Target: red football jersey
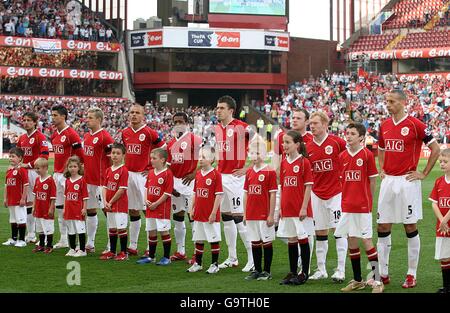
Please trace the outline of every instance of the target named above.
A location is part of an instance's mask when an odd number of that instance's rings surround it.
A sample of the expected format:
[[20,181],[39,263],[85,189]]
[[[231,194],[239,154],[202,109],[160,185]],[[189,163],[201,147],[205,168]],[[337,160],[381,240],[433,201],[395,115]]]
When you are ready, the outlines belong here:
[[379,149],[385,152],[383,168],[384,172],[388,175],[397,176],[405,175],[408,171],[416,171],[420,155],[423,142],[428,145],[436,141],[428,130],[426,125],[416,118],[407,116],[396,124],[391,117],[381,124],[379,134]]
[[223,174],[232,174],[234,169],[242,169],[245,165],[247,157],[247,152],[249,140],[249,125],[237,119],[233,119],[225,128],[221,123],[215,126],[215,130],[216,150],[219,154],[218,165],[217,170]]
[[48,143],[46,138],[40,131],[36,129],[29,135],[26,133],[20,136],[17,143],[17,147],[21,148],[24,152],[23,163],[28,165],[29,168],[34,168],[34,164],[35,160],[39,158],[43,158],[48,159],[49,155]]
[[343,191],[340,178],[340,164],[339,157],[340,153],[346,149],[346,144],[345,140],[331,134],[327,134],[326,138],[324,139],[322,143],[316,143],[314,139],[307,144],[307,150],[309,157],[308,156],[313,171],[314,183],[312,191],[320,198],[324,200],[327,200]]
[[54,164],[54,171],[57,173],[63,173],[67,160],[73,155],[77,155],[83,162],[83,154],[81,140],[79,136],[73,128],[67,126],[61,131],[56,131],[52,134],[51,139],[55,159]]
[[34,210],[34,216],[37,218],[49,219],[53,219],[53,217],[50,218],[48,214],[51,202],[51,200],[56,200],[56,185],[52,177],[53,176],[49,176],[43,180],[41,180],[41,177],[37,177],[34,185],[33,194],[35,195]]
[[173,190],[173,175],[170,169],[166,169],[156,174],[154,169],[150,170],[148,176],[147,181],[145,187],[147,191],[147,200],[153,203],[159,200],[164,194],[168,195],[168,198],[154,210],[146,209],[146,218],[169,219],[170,221],[171,215],[171,197]]
[[85,179],[88,184],[99,186],[102,184],[102,179],[104,179],[106,170],[110,167],[111,163],[109,157],[111,147],[114,141],[109,133],[105,129],[101,129],[94,133],[89,132],[85,134],[83,145],[84,155]]
[[7,206],[17,206],[20,204],[20,200],[23,194],[24,187],[29,185],[28,178],[28,174],[26,168],[12,168],[7,170],[5,178],[7,194]]
[[65,196],[64,209],[64,214],[63,216],[65,220],[84,220],[81,212],[83,208],[83,201],[89,199],[87,187],[87,183],[83,177],[81,177],[73,181],[70,177],[66,179],[65,187],[65,191],[64,198]]
[[[450,180],[446,179],[445,175],[438,178],[435,183],[434,187],[429,197],[430,200],[438,205],[440,211],[443,216],[447,214],[450,209]],[[444,235],[437,231],[440,223],[437,219],[436,230],[436,237],[450,237],[450,234],[446,234]],[[450,220],[447,225],[450,227]]]
[[123,142],[127,151],[125,158],[125,165],[130,172],[143,172],[152,168],[150,161],[150,153],[155,148],[163,147],[164,143],[159,137],[158,133],[154,130],[144,124],[142,127],[136,130],[130,127],[125,128],[121,134]]
[[280,171],[281,195],[280,208],[282,217],[298,217],[303,203],[305,188],[306,185],[313,185],[313,177],[309,160],[299,155],[297,158],[291,161],[286,158],[282,160]]
[[[199,170],[196,175],[194,186],[195,196],[194,217],[194,221],[205,222],[209,222],[209,217],[213,210],[216,195],[223,194],[222,178],[220,173],[214,168],[207,172]],[[220,222],[220,205],[217,213],[215,222]]]
[[[283,149],[283,138],[285,134],[286,133],[282,130],[281,130],[276,137],[276,142],[274,146],[274,152],[278,155],[282,155],[282,158],[286,157]],[[301,135],[305,144],[307,144],[313,140],[313,135],[309,132],[308,131]]]
[[270,210],[270,193],[278,191],[276,172],[266,165],[259,169],[258,169],[253,166],[247,170],[244,186],[244,191],[247,195],[246,216],[246,220],[267,220]]
[[128,213],[128,198],[127,194],[128,184],[128,176],[129,178],[128,169],[123,165],[116,168],[111,167],[106,170],[104,181],[104,188],[106,188],[106,197],[105,202],[109,202],[114,196],[119,189],[125,189],[125,191],[121,197],[117,201],[113,203],[111,208],[113,213]]
[[340,154],[340,161],[342,166],[341,171],[343,189],[342,194],[342,212],[353,213],[368,213],[372,212],[372,205],[373,197],[370,188],[370,178],[378,176],[378,171],[375,163],[375,159],[371,151],[362,147],[357,153],[353,154],[347,149]]
[[183,178],[187,175],[193,172],[197,167],[199,155],[199,151],[201,147],[202,142],[202,138],[189,132],[187,132],[179,138],[173,138],[168,144],[168,160],[167,162],[170,166],[170,168],[173,173],[174,177]]

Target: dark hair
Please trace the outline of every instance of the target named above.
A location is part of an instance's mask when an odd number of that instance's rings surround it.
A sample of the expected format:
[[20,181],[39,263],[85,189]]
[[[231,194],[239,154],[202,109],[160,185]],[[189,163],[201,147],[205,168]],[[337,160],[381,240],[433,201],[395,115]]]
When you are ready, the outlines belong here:
[[9,150],[9,154],[13,154],[19,157],[19,158],[23,158],[24,154],[24,152],[21,148],[15,147]]
[[121,150],[123,154],[126,154],[126,150],[125,146],[121,143],[115,142],[111,147],[111,149],[117,149]]
[[235,99],[230,96],[226,95],[221,97],[217,100],[217,103],[226,103],[228,108],[229,109],[233,109],[234,112],[236,112],[237,106]]
[[65,120],[67,120],[68,116],[68,110],[62,105],[59,105],[52,107],[51,111],[56,111],[59,115],[63,115],[65,116]]
[[308,157],[306,146],[302,136],[300,133],[300,132],[294,130],[290,130],[284,135],[286,135],[292,138],[295,144],[296,143],[300,143],[300,145],[298,151],[303,157]]
[[347,127],[347,129],[354,128],[356,129],[360,137],[361,136],[365,136],[366,134],[366,129],[364,125],[363,124],[354,122],[355,123],[350,123]]
[[155,154],[164,159],[167,161],[168,157],[168,153],[166,149],[162,148],[156,148],[151,151],[151,154]]
[[304,113],[305,117],[305,120],[309,120],[310,114],[306,109],[302,108],[295,108],[292,110],[294,114],[296,112],[300,112]]
[[189,123],[189,119],[188,115],[184,112],[176,112],[173,116],[173,120],[176,117],[182,117],[186,123]]
[[33,112],[29,111],[30,112],[25,112],[23,116],[23,118],[27,117],[31,119],[32,120],[37,124],[38,120],[38,115]]

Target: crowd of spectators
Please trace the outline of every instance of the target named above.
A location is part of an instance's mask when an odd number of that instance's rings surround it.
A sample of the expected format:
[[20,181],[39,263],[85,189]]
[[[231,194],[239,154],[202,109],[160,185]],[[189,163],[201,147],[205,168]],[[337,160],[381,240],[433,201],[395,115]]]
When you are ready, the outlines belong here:
[[374,76],[365,78],[341,73],[330,74],[326,73],[316,79],[312,78],[294,84],[287,95],[269,96],[265,103],[256,103],[256,107],[284,127],[290,128],[290,117],[293,108],[298,107],[304,108],[311,112],[319,110],[326,112],[330,118],[330,131],[343,137],[345,128],[351,121],[362,122],[366,127],[370,135],[376,139],[378,138],[377,131],[381,122],[388,117],[385,101],[385,93],[394,88],[404,88],[408,98],[408,113],[426,122],[436,138],[443,143],[450,143],[450,82],[445,77],[441,78],[436,77],[425,79],[417,79],[413,81],[400,81],[393,75]]
[[118,81],[96,80],[60,78],[45,78],[21,76],[22,77],[4,77],[0,79],[0,94],[39,95],[52,95],[81,96],[112,97],[117,97],[121,95],[122,81]]
[[114,41],[114,36],[112,29],[103,24],[102,25],[100,13],[95,13],[83,6],[78,1],[70,0],[4,0],[0,2],[0,35],[49,38],[54,38],[74,40],[105,41]]
[[[103,110],[105,118],[103,126],[113,137],[117,135],[120,130],[128,126],[128,110],[131,106],[131,102],[127,100],[109,101],[92,101],[88,100],[78,101],[44,100],[12,100],[4,97],[0,97],[0,111],[10,118],[10,120],[21,125],[23,114],[28,111],[33,111],[39,113],[40,117],[39,122],[39,129],[49,138],[53,131],[51,120],[51,108],[57,104],[61,104],[65,105],[69,112],[68,123],[83,137],[88,130],[86,124],[86,113],[89,108],[93,106],[97,106]],[[191,119],[191,123],[195,132],[200,135],[204,128],[216,123],[217,119],[213,110],[205,107],[190,107],[186,109],[181,109],[169,108],[165,106],[159,106],[148,101],[145,105],[145,113],[147,124],[158,132],[163,139],[167,140],[171,138],[171,130],[173,126],[172,117],[174,113],[180,110],[186,112]]]
[[32,48],[4,47],[0,47],[0,64],[7,66],[29,67],[58,68],[81,69],[90,69],[94,70],[99,69],[105,69],[99,67],[99,61],[98,63],[99,56],[97,52],[85,51],[62,50],[60,53],[56,54],[34,53]]

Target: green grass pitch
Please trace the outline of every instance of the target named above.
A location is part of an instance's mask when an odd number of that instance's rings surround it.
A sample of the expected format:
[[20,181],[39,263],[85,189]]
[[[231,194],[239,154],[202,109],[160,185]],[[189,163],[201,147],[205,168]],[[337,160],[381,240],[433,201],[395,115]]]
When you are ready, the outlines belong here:
[[[241,271],[246,261],[246,252],[238,237],[238,246],[239,268],[222,270],[216,275],[208,275],[204,272],[186,273],[188,266],[185,262],[175,262],[166,267],[160,267],[153,264],[141,265],[134,264],[138,257],[131,257],[127,262],[103,261],[97,259],[107,243],[105,218],[100,211],[99,218],[99,226],[96,242],[97,252],[84,258],[73,258],[65,257],[66,250],[56,250],[50,255],[32,253],[32,247],[19,248],[0,246],[0,261],[1,265],[0,278],[0,292],[144,292],[189,292],[212,293],[241,292],[250,293],[254,292],[265,293],[303,292],[312,293],[336,293],[344,285],[333,283],[330,279],[318,281],[310,281],[304,286],[280,286],[279,282],[288,271],[287,245],[277,239],[274,243],[274,256],[272,268],[273,281],[244,281],[246,274]],[[418,284],[416,288],[407,290],[401,288],[407,269],[407,240],[402,225],[394,225],[390,261],[391,284],[386,286],[385,292],[435,292],[442,284],[439,262],[434,260],[435,232],[435,218],[428,197],[436,178],[441,175],[437,164],[429,177],[422,183],[423,195],[424,218],[419,224],[419,231],[421,238],[421,249],[418,273]],[[81,271],[81,286],[68,286],[66,278],[70,271],[67,267],[69,261],[79,261]],[[0,237],[1,243],[11,236],[7,209],[2,207],[0,211]],[[330,276],[336,264],[335,242],[331,238],[328,252],[327,269]],[[0,160],[0,177],[1,181],[0,196],[3,197],[5,171],[8,165],[7,160]],[[140,236],[139,249],[142,253],[146,245],[144,223],[143,221]],[[187,251],[189,256],[193,251],[193,246],[188,225],[187,236]],[[227,247],[222,236],[220,262],[227,257]],[[209,247],[205,245],[204,263],[208,268],[211,257]],[[346,268],[346,282],[352,278],[351,264],[347,257]],[[361,261],[364,276],[367,272],[364,268],[367,263],[366,254],[362,252]],[[162,245],[158,242],[157,254],[162,255]],[[422,159],[418,168],[423,169],[426,163]],[[375,216],[374,217],[374,243],[376,239]],[[313,257],[311,268],[315,269],[315,257]],[[176,248],[173,235],[172,252]],[[59,240],[59,234],[55,234],[55,240]],[[370,288],[359,292],[370,292]],[[376,208],[378,189],[374,206]]]

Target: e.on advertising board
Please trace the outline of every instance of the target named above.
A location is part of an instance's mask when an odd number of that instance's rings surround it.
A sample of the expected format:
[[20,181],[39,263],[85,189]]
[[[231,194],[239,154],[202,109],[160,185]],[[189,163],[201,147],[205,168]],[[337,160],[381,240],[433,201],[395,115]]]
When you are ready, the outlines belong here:
[[273,32],[254,30],[224,29],[210,28],[196,28],[164,27],[163,29],[153,30],[142,30],[130,32],[128,45],[129,49],[163,48],[187,48],[220,49],[243,49],[260,50],[289,51],[289,34],[282,32]]

